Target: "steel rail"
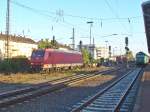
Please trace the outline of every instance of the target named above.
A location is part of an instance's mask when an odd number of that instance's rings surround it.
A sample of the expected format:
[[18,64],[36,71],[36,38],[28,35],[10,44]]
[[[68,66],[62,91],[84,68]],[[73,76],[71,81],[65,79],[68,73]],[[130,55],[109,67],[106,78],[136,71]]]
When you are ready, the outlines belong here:
[[[101,102],[98,103],[100,104],[95,106],[97,106],[97,108],[101,108],[100,107],[99,105],[103,105],[102,106],[102,107],[106,107],[105,109],[107,110],[107,106],[105,106],[110,104],[109,103],[111,103],[113,108],[110,108],[112,109],[108,111],[117,111],[119,108],[122,102],[124,100],[122,98],[125,98],[127,94],[126,92],[132,87],[130,86],[133,86],[134,81],[137,79],[138,75],[133,79],[135,80],[132,80],[132,83],[131,81],[127,89],[126,90],[125,94],[124,94],[120,97],[123,97],[121,98],[122,100],[119,100],[117,103],[117,104],[114,105],[112,102],[116,102],[115,103],[117,102],[115,101],[112,100],[117,100],[112,98],[117,96],[111,96],[111,92],[112,92],[114,91],[111,91],[110,90],[114,87],[124,79],[134,72],[136,70],[131,70],[133,71],[130,71],[126,74],[124,75],[119,79],[115,81],[111,84],[102,90],[97,93],[93,96],[91,97],[87,100],[82,103],[77,107],[74,108],[74,110],[73,108],[71,112],[80,112],[86,108],[90,107],[89,108],[91,107],[89,106],[98,99],[99,99],[99,100],[100,102],[100,97],[101,98]],[[113,101],[109,101],[108,99],[108,103],[106,101],[105,104],[107,105],[101,104],[103,102],[102,99],[103,101],[105,97],[105,99],[109,98],[107,99],[111,98],[109,99]],[[104,96],[107,92],[107,94],[104,98]],[[109,91],[110,91],[109,95],[108,93]],[[139,71],[138,74],[140,73]],[[103,94],[103,98],[102,96]],[[118,95],[117,97],[119,97]],[[94,104],[93,105],[94,107]]]
[[142,68],[141,71],[139,71],[138,75],[136,75],[135,79],[130,83],[126,91],[123,95],[121,99],[120,99],[118,103],[114,109],[115,112],[121,111],[120,110],[121,106],[123,102],[127,96],[134,85],[139,76],[140,72],[141,74],[143,70]]
[[[100,74],[104,74],[118,70],[119,69],[112,69],[110,70],[102,71],[91,74],[83,74],[77,75],[77,78],[76,76],[70,79],[65,80],[61,82],[57,83],[53,85],[48,84],[48,83],[43,85],[44,84],[40,85],[37,85],[33,87],[29,87],[17,90],[5,92],[6,93],[1,93],[0,96],[0,108],[5,107],[9,105],[10,105],[21,102],[26,100],[31,99],[35,97],[43,95],[47,93],[54,92],[54,91],[62,89],[67,87],[67,85],[68,85],[75,82],[87,79],[88,78],[93,78],[91,77],[96,76]],[[54,81],[49,81],[49,84],[51,82],[55,82],[56,80]],[[57,81],[59,81],[58,79]]]
[[[89,75],[87,74],[77,74],[79,75],[75,75],[61,78],[50,81],[49,81],[42,83],[37,84],[31,87],[32,86],[28,87],[27,87],[20,89],[13,90],[1,93],[0,94],[0,99],[15,95],[17,95],[21,93],[21,94],[27,92],[33,91],[44,87],[51,86],[50,84],[55,83],[56,84],[60,83],[58,84],[62,83],[60,84],[71,81],[72,78],[72,80],[75,79]],[[103,70],[104,71],[100,71],[93,74],[100,73],[106,72],[111,70]],[[110,69],[112,70],[114,69]]]

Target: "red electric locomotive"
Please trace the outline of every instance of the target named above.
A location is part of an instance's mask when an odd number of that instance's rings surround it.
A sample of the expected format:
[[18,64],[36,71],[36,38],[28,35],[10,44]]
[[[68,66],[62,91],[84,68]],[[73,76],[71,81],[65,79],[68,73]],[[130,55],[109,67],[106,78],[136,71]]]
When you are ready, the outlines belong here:
[[82,54],[80,52],[68,50],[51,49],[37,49],[39,50],[35,50],[32,52],[31,59],[31,67],[34,69],[40,68],[42,69],[59,68],[68,67],[77,66],[81,66],[83,63]]

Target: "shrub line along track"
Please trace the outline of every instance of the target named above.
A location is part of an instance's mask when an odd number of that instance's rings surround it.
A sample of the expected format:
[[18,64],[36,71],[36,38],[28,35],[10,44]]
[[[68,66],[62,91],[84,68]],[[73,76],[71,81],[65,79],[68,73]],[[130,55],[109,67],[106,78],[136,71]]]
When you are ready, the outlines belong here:
[[91,97],[89,97],[83,101],[79,103],[80,104],[74,106],[75,108],[70,112],[116,112],[120,111],[122,103],[123,103],[126,97],[127,97],[139,76],[143,69],[141,68],[135,68],[137,69],[133,70],[130,71],[119,79],[115,81],[111,84],[105,88],[101,91],[100,91],[95,95]]
[[68,85],[80,81],[97,76],[101,74],[101,75],[115,71],[121,69],[119,68],[117,69],[112,69],[108,70],[100,71],[90,74],[80,74],[71,76],[58,79],[46,82],[47,83],[42,83],[35,85],[31,87],[28,87],[21,89],[14,90],[2,93],[0,93],[0,108],[6,107],[13,104],[25,101],[26,100],[32,99],[32,98],[43,95],[47,93],[53,92],[64,88],[67,88]]

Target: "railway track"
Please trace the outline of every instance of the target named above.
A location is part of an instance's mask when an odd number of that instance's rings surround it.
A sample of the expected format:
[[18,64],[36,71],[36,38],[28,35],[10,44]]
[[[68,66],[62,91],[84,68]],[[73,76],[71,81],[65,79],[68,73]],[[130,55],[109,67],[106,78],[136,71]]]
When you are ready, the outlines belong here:
[[73,108],[71,112],[119,112],[117,111],[129,112],[132,107],[129,106],[132,105],[133,107],[133,101],[135,97],[137,91],[138,86],[137,86],[139,82],[137,82],[137,79],[139,79],[139,77],[142,71],[142,68],[137,68],[134,70],[130,71],[119,79],[114,82],[110,85],[97,93],[93,96],[90,96],[79,103],[77,105],[73,106]]
[[28,100],[34,98],[38,96],[44,95],[44,94],[52,92],[68,87],[68,85],[72,84],[85,79],[90,78],[95,76],[104,74],[112,72],[117,70],[119,69],[111,69],[109,70],[101,71],[90,74],[83,74],[75,75],[67,77],[65,77],[63,78],[50,81],[49,81],[45,83],[38,84],[32,87],[28,87],[16,90],[6,92],[2,93],[0,93],[0,108],[6,107],[13,104],[25,101],[26,100]]

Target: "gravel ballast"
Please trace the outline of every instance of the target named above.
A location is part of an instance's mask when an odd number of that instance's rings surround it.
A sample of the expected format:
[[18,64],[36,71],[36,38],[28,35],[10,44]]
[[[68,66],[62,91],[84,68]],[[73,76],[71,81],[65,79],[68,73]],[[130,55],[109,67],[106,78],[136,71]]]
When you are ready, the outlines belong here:
[[77,84],[71,85],[68,88],[54,92],[55,93],[50,93],[34,99],[10,106],[6,108],[2,108],[0,111],[1,112],[70,112],[72,109],[76,104],[89,96],[93,95],[97,92],[102,89],[107,85],[117,78],[118,78],[123,75],[122,74],[127,72],[128,71],[124,69],[124,70],[119,71],[111,73],[112,74],[101,75],[81,82]]

